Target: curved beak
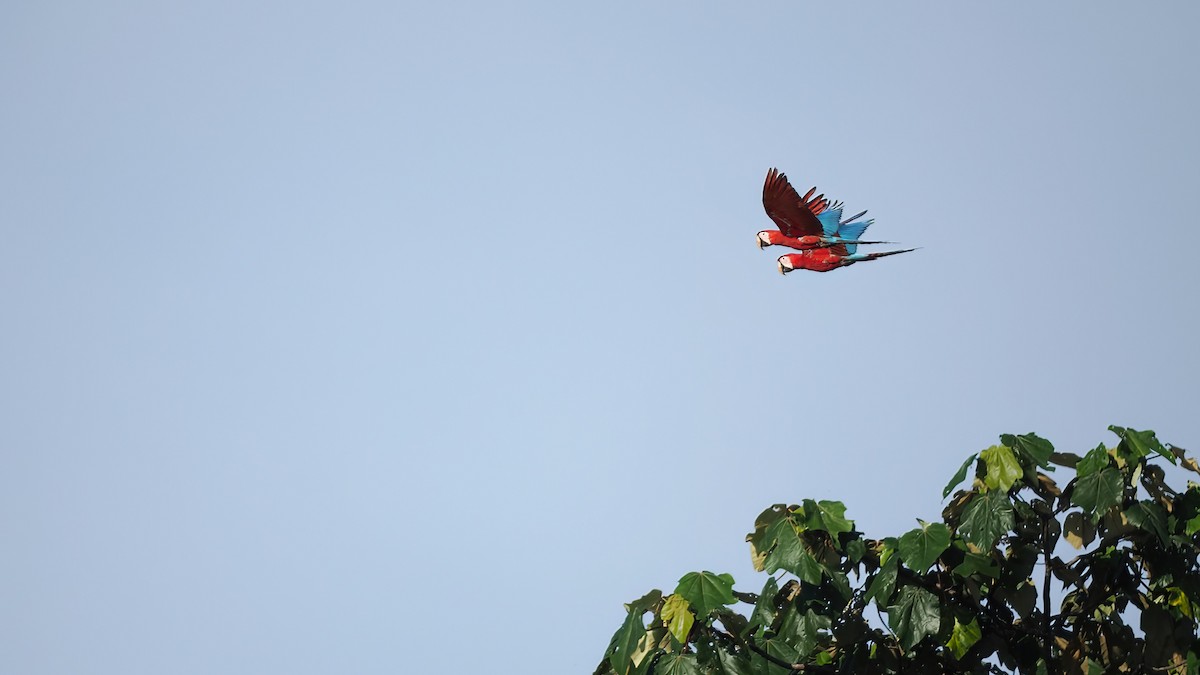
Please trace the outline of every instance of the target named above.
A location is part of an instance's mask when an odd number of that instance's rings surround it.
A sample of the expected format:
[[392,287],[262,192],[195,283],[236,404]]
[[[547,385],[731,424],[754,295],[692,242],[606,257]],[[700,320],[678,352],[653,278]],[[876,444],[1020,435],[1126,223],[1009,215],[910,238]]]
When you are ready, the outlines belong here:
[[785,275],[787,273],[792,270],[786,268],[781,261],[777,261],[778,269],[781,275]]
[[761,237],[756,235],[756,242],[758,246],[758,247],[761,251],[765,246],[763,241]]

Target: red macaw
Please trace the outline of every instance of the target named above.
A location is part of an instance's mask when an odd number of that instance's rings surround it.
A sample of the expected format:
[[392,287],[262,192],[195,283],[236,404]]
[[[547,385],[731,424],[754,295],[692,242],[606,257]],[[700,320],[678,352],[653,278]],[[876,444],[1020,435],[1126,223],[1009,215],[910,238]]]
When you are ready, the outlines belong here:
[[763,190],[763,204],[768,215],[778,226],[780,230],[764,230],[757,233],[757,242],[760,249],[773,245],[781,245],[800,250],[808,250],[840,244],[873,244],[890,242],[875,242],[857,241],[872,221],[852,222],[866,214],[866,210],[840,223],[841,201],[831,204],[823,195],[813,196],[816,191],[814,186],[802,198],[790,184],[785,175],[773,168],[768,171]]
[[780,256],[777,261],[780,274],[786,274],[797,269],[802,269],[819,272],[826,272],[862,261],[873,260],[888,256],[912,251],[917,249],[909,249],[866,254],[848,253],[846,244],[838,244],[833,246],[818,248]]

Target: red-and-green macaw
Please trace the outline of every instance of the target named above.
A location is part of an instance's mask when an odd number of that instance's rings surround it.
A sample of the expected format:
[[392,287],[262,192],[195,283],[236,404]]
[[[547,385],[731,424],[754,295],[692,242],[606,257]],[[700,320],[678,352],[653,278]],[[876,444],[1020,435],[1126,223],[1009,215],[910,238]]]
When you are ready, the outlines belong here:
[[816,191],[815,186],[802,197],[790,184],[785,175],[773,168],[768,171],[763,190],[763,204],[768,215],[778,226],[780,230],[764,230],[757,233],[757,242],[760,249],[773,245],[780,245],[800,250],[808,250],[842,244],[866,244],[889,243],[858,241],[873,220],[854,222],[866,213],[866,210],[841,222],[841,202],[830,203],[823,195],[813,196]]
[[852,245],[838,244],[833,246],[812,249],[780,256],[777,261],[780,273],[785,274],[798,269],[803,269],[818,272],[826,272],[858,262],[872,260],[888,256],[912,251],[917,249],[909,249],[866,254],[859,254],[847,251]]

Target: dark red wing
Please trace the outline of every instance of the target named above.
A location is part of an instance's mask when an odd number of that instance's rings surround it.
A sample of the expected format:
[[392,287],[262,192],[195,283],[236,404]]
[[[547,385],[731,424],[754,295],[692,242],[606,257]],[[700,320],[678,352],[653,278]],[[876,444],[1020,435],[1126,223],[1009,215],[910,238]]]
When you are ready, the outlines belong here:
[[822,195],[810,200],[815,189],[810,190],[803,199],[788,181],[786,175],[773,168],[768,171],[763,190],[763,203],[767,214],[775,223],[785,236],[795,238],[806,236],[823,234],[823,229],[815,214],[822,212],[827,204],[827,200]]

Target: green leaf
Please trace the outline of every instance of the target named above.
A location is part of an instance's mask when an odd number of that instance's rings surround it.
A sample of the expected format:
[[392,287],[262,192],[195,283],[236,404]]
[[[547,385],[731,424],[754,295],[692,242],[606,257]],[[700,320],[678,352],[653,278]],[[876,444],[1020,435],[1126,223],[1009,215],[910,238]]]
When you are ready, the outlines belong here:
[[763,571],[766,556],[775,544],[774,537],[771,532],[780,520],[791,517],[786,504],[775,504],[762,512],[755,521],[755,531],[747,535],[746,540],[751,544],[751,557],[756,571]]
[[999,578],[1000,572],[999,564],[991,556],[987,555],[970,552],[965,552],[963,562],[953,569],[953,573],[963,577],[967,577],[973,574],[980,574],[995,579]]
[[632,658],[637,648],[638,644],[646,633],[643,617],[645,610],[636,607],[631,609],[626,618],[611,640],[607,655],[614,671],[620,675],[626,675],[631,672],[635,665]]
[[1075,488],[1071,497],[1071,502],[1080,507],[1090,515],[1102,514],[1110,508],[1120,503],[1122,495],[1122,481],[1120,472],[1116,469],[1111,467],[1107,467],[1097,472],[1077,478]]
[[[772,656],[789,663],[794,663],[798,661],[799,656],[796,650],[785,640],[781,638],[772,638],[760,641],[759,645],[762,649]],[[758,654],[753,654],[752,659],[755,666],[755,673],[785,673],[792,672],[769,663]]]
[[1014,525],[1014,516],[1012,503],[1006,492],[989,491],[981,494],[976,494],[966,506],[958,530],[967,542],[976,546],[985,551],[993,549],[1001,536],[1011,530]]
[[764,562],[765,572],[772,573],[779,569],[783,569],[799,577],[808,583],[817,584],[821,579],[821,568],[818,562],[808,553],[800,536],[795,527],[791,518],[786,518],[772,525],[768,533],[768,539],[775,540],[775,546],[768,554]]
[[1170,587],[1168,590],[1168,605],[1176,608],[1187,617],[1192,618],[1192,606],[1189,598],[1185,592],[1179,587]]
[[1110,458],[1108,451],[1102,443],[1094,449],[1090,451],[1077,463],[1076,468],[1077,477],[1080,478],[1097,472],[1109,466]]
[[1039,466],[1045,468],[1049,468],[1049,461],[1054,452],[1053,446],[1048,440],[1041,438],[1033,433],[1014,436],[1006,434],[1001,436],[1002,443],[1012,448],[1018,453],[1030,459]]
[[905,534],[900,538],[899,553],[906,565],[911,569],[919,573],[924,573],[950,544],[951,533],[948,527],[941,523],[928,523],[918,520],[921,526]]
[[779,590],[776,578],[771,575],[767,580],[760,594],[756,604],[750,616],[748,627],[748,633],[752,634],[759,626],[768,627],[772,625],[776,615],[774,600]]
[[706,617],[713,609],[725,605],[733,604],[737,601],[732,594],[734,579],[730,574],[716,574],[706,571],[698,573],[694,572],[686,574],[681,578],[675,592],[687,600],[695,611],[698,617]]
[[886,537],[879,541],[882,545],[882,549],[879,554],[881,565],[886,564],[891,557],[891,556],[895,554],[899,545],[899,540],[895,537]]
[[968,469],[978,456],[977,452],[966,459],[952,478],[948,484],[944,487],[943,494],[943,500],[947,497],[953,489],[965,479]]
[[891,600],[896,586],[898,574],[898,558],[892,556],[874,576],[866,594],[866,601],[874,600],[880,607],[886,607]]
[[1109,430],[1117,434],[1121,439],[1120,450],[1124,450],[1128,458],[1139,459],[1148,455],[1153,452],[1173,460],[1173,456],[1161,445],[1153,431],[1139,431],[1129,428],[1124,428],[1117,426],[1110,426]]
[[720,675],[753,675],[753,671],[751,661],[747,658],[743,656],[739,657],[729,653],[724,648],[717,646],[715,650],[720,669]]
[[836,501],[828,501],[824,500],[817,502],[810,499],[805,499],[802,506],[805,519],[804,525],[809,529],[822,530],[828,532],[836,542],[840,533],[850,532],[853,528],[853,523],[844,517],[846,509],[843,503]]
[[1076,549],[1080,549],[1091,544],[1097,533],[1095,523],[1089,518],[1085,518],[1083,512],[1073,511],[1065,517],[1063,528],[1065,538],[1070,545]]
[[1198,531],[1200,531],[1200,514],[1186,521],[1186,532],[1189,536],[1194,534]]
[[661,590],[653,589],[640,598],[631,602],[626,604],[626,608],[630,610],[637,609],[644,611],[649,611],[661,600],[662,596]]
[[955,624],[949,640],[946,644],[954,654],[956,659],[961,659],[973,645],[981,639],[982,635],[981,629],[975,617],[967,624],[963,624],[955,617]]
[[700,675],[701,671],[697,662],[696,655],[692,654],[673,653],[664,655],[658,662],[655,668],[655,673],[663,675]]
[[1168,541],[1167,522],[1167,516],[1161,505],[1151,501],[1143,501],[1132,505],[1124,511],[1126,518],[1133,524],[1141,529],[1154,534],[1164,545]]
[[909,650],[925,637],[934,635],[938,632],[940,625],[939,603],[933,594],[916,586],[904,586],[897,594],[895,603],[887,608],[888,624],[899,639],[904,649]]
[[672,636],[681,644],[686,644],[694,622],[694,616],[691,611],[688,601],[680,595],[675,594],[668,597],[660,612],[661,618],[667,623],[667,627]]
[[985,463],[986,471],[984,481],[988,488],[1008,491],[1016,481],[1023,475],[1023,471],[1010,447],[1002,445],[997,445],[982,451],[980,455]]
[[842,598],[847,601],[851,599],[853,592],[847,575],[839,570],[836,569],[832,570],[826,570],[832,585]]
[[780,635],[789,638],[789,642],[795,647],[800,658],[805,659],[818,644],[821,630],[828,630],[831,626],[831,618],[819,615],[810,609],[801,615],[798,610],[790,613],[780,628]]
[[993,597],[1005,601],[1021,619],[1028,619],[1034,609],[1037,598],[1036,589],[1029,580],[1025,580],[1015,586],[1006,586],[1002,584],[993,590]]
[[851,562],[856,563],[862,560],[866,552],[866,547],[861,538],[853,539],[846,543],[845,548],[846,553]]

